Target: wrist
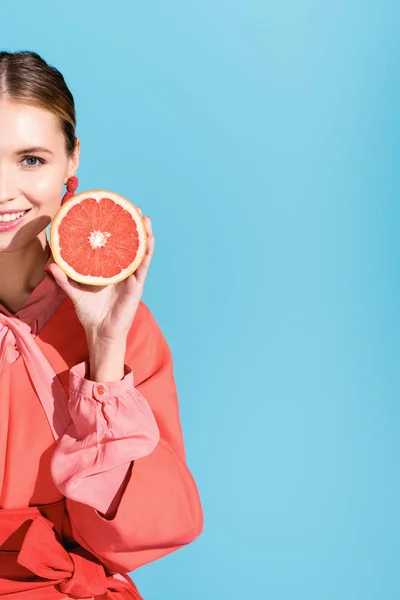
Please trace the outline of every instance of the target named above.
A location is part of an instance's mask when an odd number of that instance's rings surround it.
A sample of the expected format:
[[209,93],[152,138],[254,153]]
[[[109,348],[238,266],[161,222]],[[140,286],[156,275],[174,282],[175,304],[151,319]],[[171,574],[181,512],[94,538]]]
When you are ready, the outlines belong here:
[[105,341],[99,338],[94,334],[87,334],[87,341],[89,356],[89,360],[90,370],[88,376],[89,380],[107,382],[120,381],[125,375],[124,369],[126,349],[126,339],[115,341]]

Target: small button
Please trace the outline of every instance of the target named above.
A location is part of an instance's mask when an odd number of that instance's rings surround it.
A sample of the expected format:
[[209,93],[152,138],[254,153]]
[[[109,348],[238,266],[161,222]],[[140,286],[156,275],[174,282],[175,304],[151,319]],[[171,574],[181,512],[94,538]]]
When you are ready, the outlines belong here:
[[107,385],[102,383],[94,383],[93,386],[93,397],[102,403],[106,402],[107,397],[109,391]]

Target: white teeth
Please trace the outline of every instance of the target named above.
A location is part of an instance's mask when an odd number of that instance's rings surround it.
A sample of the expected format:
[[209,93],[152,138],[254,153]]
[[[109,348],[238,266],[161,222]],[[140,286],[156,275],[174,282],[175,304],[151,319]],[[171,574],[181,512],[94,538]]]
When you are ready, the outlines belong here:
[[0,223],[2,222],[6,222],[13,221],[21,217],[25,214],[26,211],[10,214],[6,214],[0,215]]

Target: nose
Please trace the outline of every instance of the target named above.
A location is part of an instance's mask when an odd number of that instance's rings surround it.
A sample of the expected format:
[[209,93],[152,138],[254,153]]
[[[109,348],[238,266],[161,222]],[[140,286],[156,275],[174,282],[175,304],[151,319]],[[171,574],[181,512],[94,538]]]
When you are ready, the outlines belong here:
[[11,171],[7,166],[0,163],[0,204],[4,204],[15,199],[20,193],[17,187],[14,174]]

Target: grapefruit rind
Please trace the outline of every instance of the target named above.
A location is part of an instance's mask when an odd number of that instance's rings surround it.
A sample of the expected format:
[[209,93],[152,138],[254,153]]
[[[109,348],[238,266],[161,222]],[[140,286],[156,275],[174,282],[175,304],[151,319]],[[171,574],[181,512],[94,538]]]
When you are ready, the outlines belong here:
[[[144,220],[138,209],[128,200],[124,197],[114,192],[103,190],[88,190],[75,195],[62,205],[53,220],[50,229],[50,239],[49,243],[51,248],[53,259],[67,276],[76,282],[94,286],[103,286],[113,284],[123,280],[136,271],[143,261],[147,248],[147,232]],[[127,268],[122,270],[119,274],[110,278],[98,277],[87,275],[83,275],[77,272],[67,263],[61,258],[58,228],[63,218],[67,212],[84,198],[93,198],[98,201],[107,197],[119,204],[132,215],[136,223],[139,236],[139,249],[135,259]]]

